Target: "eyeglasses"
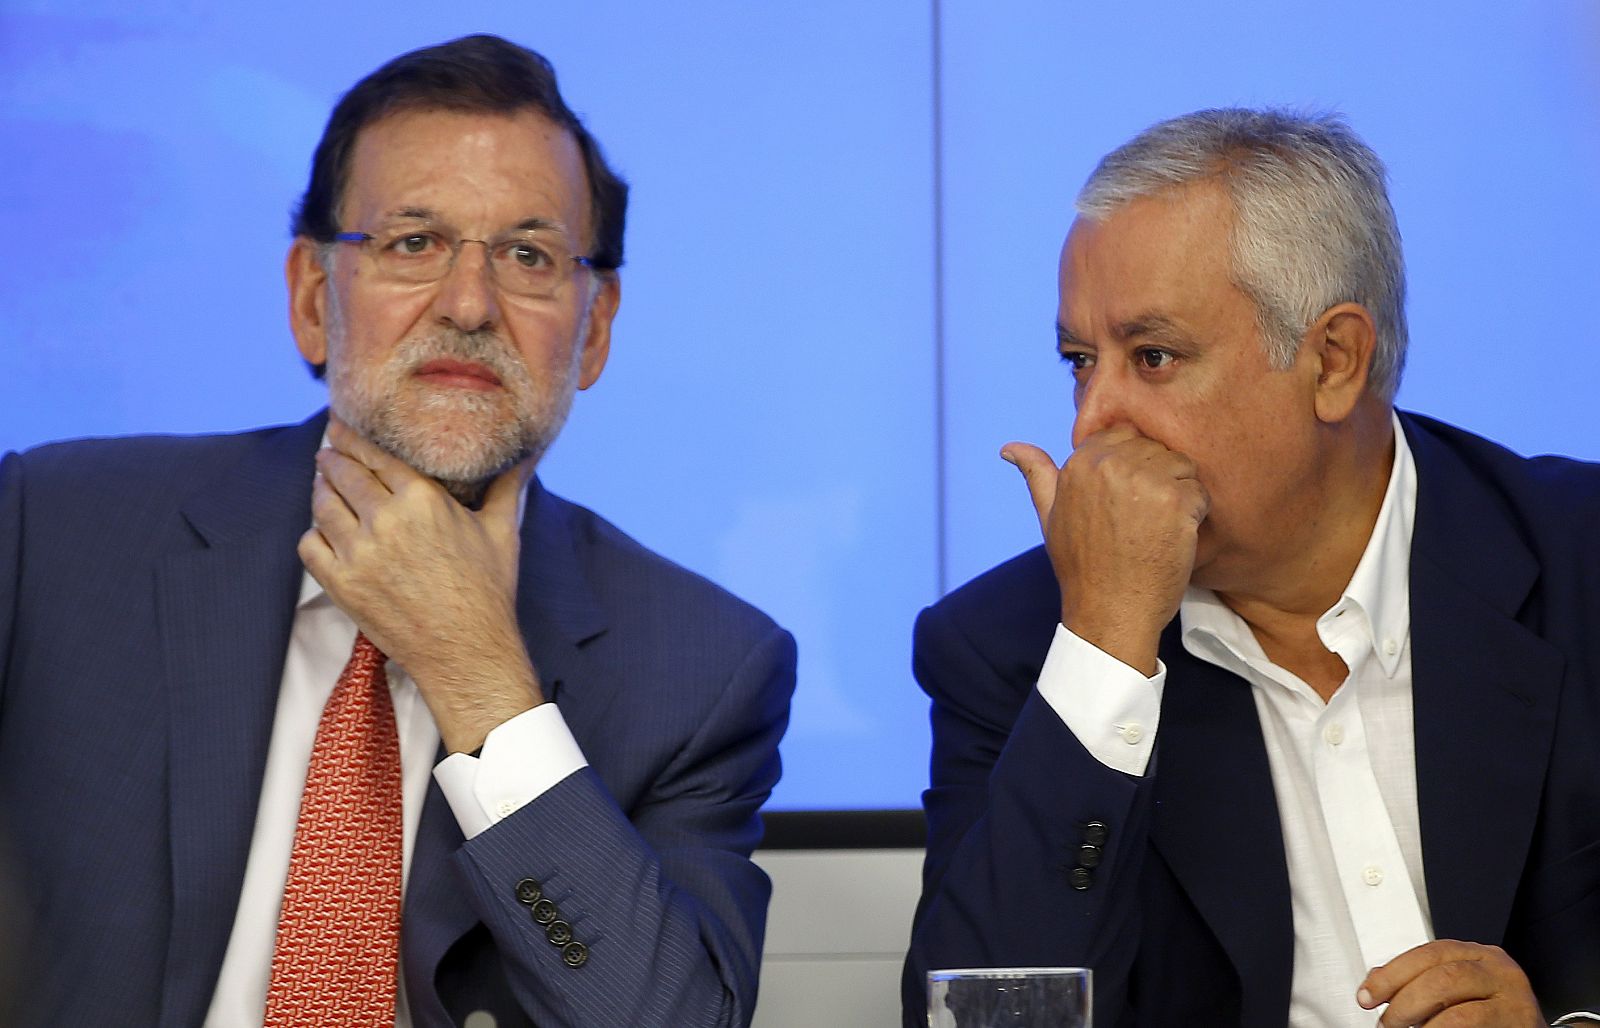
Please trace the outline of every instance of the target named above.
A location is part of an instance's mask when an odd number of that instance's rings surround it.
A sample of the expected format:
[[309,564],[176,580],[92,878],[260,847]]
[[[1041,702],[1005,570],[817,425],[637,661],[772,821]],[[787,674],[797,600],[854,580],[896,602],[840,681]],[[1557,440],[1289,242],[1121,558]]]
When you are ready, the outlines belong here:
[[360,245],[384,277],[401,282],[425,284],[441,280],[451,271],[463,245],[477,242],[485,247],[491,280],[506,293],[536,299],[549,299],[558,293],[577,267],[594,268],[591,258],[572,254],[559,234],[534,230],[513,232],[491,240],[454,238],[444,230],[409,226],[382,229],[376,234],[361,232],[338,232],[334,238],[339,242]]

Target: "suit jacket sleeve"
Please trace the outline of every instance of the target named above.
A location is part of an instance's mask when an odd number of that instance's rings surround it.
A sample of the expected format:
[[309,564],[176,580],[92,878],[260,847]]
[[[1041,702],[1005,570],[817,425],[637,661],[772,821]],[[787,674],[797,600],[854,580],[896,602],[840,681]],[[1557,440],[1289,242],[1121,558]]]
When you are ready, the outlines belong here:
[[[942,604],[924,611],[916,625],[913,670],[932,702],[933,749],[929,789],[923,798],[928,820],[928,849],[903,984],[904,1022],[907,1027],[927,1024],[926,973],[931,968],[1044,965],[1093,967],[1097,1023],[1116,1024],[1125,1006],[1129,973],[1138,947],[1141,920],[1135,885],[1147,846],[1149,793],[1155,768],[1139,779],[1108,768],[1087,752],[1026,678],[997,655],[976,650],[952,610]],[[1102,852],[1082,859],[1086,825],[1095,821],[1108,828]],[[1074,887],[1074,871],[1099,857],[1082,888]]]
[[[770,884],[748,857],[761,834],[757,811],[779,776],[777,745],[786,725],[795,672],[795,647],[789,634],[774,626],[744,657],[694,736],[656,777],[648,793],[624,812],[591,767],[576,772],[540,797],[464,844],[454,858],[472,904],[492,935],[517,1003],[540,1025],[746,1026],[752,1016]],[[516,894],[516,884],[525,877],[535,879],[589,952],[583,967],[569,967]]]
[[21,516],[21,459],[14,453],[6,453],[0,460],[0,709],[3,709],[5,676],[9,665],[10,643],[16,611],[16,593],[20,574]]

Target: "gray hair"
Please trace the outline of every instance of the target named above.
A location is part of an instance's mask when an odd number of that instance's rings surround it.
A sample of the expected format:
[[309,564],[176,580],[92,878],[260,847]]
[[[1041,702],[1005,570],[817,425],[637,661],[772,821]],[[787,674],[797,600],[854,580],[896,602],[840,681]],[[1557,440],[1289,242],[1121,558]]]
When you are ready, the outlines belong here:
[[1378,156],[1336,115],[1302,115],[1280,110],[1225,108],[1199,111],[1156,124],[1103,158],[1078,194],[1075,208],[1086,218],[1098,222],[1132,200],[1191,183],[1214,180],[1226,189],[1236,213],[1230,246],[1233,282],[1253,301],[1268,356],[1277,368],[1292,364],[1305,330],[1326,310],[1342,301],[1362,304],[1375,318],[1377,340],[1368,387],[1391,401],[1403,371],[1408,336],[1405,313],[1405,273],[1399,232],[1385,186],[1386,171]]

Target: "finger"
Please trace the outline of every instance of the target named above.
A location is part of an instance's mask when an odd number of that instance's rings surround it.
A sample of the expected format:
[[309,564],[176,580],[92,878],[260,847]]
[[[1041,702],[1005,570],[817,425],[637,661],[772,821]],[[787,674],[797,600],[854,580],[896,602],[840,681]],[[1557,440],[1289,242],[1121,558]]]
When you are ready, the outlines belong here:
[[297,543],[297,553],[303,565],[312,576],[325,590],[329,590],[330,573],[336,561],[333,549],[320,531],[314,526],[303,534]]
[[1054,502],[1060,469],[1046,451],[1031,444],[1019,442],[1005,444],[999,455],[1019,469],[1024,476],[1042,531],[1048,526],[1049,518]]
[[313,480],[311,508],[313,531],[318,533],[331,550],[336,553],[340,545],[358,528],[358,519],[344,498],[322,473],[318,473]]
[[1209,513],[1211,505],[1211,499],[1209,493],[1201,482],[1197,479],[1185,479],[1180,482],[1181,494],[1184,498],[1188,506],[1188,513],[1193,519],[1197,527],[1204,522]]
[[1446,1011],[1464,1004],[1490,999],[1499,991],[1495,978],[1483,961],[1469,960],[1450,961],[1428,968],[1403,986],[1395,994],[1378,1023],[1386,1028],[1426,1024]]
[[317,452],[316,461],[319,481],[324,481],[344,502],[352,516],[360,520],[367,520],[379,505],[390,500],[393,495],[389,488],[382,483],[368,466],[335,449],[325,448]]
[[375,477],[392,492],[421,475],[407,464],[385,451],[361,435],[335,415],[330,415],[328,427],[329,442],[334,449],[367,467]]
[[1136,439],[1147,439],[1130,422],[1120,421],[1087,435],[1075,445],[1075,451],[1100,446],[1114,446]]
[[529,458],[508,469],[492,480],[486,492],[479,514],[511,526],[515,524],[520,499],[534,471],[534,460]]
[[1363,1007],[1369,1009],[1391,1000],[1398,991],[1415,978],[1431,968],[1447,962],[1472,958],[1475,951],[1484,948],[1474,944],[1448,940],[1437,940],[1414,947],[1398,955],[1387,963],[1370,971],[1358,990],[1357,999]]

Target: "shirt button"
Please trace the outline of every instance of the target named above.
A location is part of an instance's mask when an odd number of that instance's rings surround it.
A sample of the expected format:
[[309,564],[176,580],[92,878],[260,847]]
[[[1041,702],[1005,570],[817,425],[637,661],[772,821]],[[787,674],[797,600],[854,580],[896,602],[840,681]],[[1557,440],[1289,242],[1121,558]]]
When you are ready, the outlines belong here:
[[1383,645],[1384,653],[1389,656],[1395,655],[1398,649],[1398,645],[1394,639],[1390,638],[1384,640]]
[[1324,733],[1325,741],[1332,746],[1340,746],[1346,737],[1341,723],[1334,723],[1327,726]]
[[1125,742],[1130,745],[1137,745],[1144,739],[1144,732],[1141,724],[1137,722],[1129,722],[1120,727],[1122,736]]
[[518,809],[517,805],[511,801],[507,800],[499,803],[496,808],[496,812],[499,818],[504,818],[508,817]]
[[1367,865],[1363,870],[1363,879],[1366,884],[1370,886],[1377,886],[1381,884],[1384,878],[1384,874],[1381,868],[1376,865]]

